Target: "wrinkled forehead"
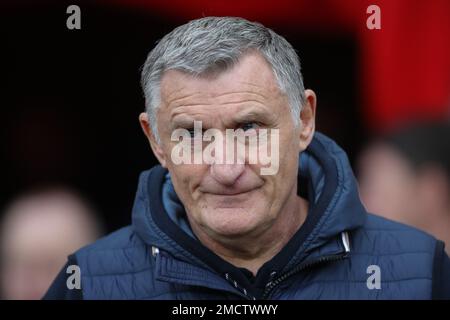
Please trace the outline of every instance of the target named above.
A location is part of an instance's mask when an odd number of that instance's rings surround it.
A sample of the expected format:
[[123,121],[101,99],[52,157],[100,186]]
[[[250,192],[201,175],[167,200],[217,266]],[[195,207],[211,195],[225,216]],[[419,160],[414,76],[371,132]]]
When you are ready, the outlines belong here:
[[227,94],[232,99],[232,94],[241,95],[258,95],[259,98],[268,100],[276,98],[283,94],[279,88],[276,78],[270,65],[259,53],[250,53],[241,57],[238,62],[229,68],[216,73],[211,73],[203,75],[195,76],[179,70],[170,70],[165,72],[161,80],[161,101],[163,105],[171,105],[175,100],[192,97],[190,98],[215,99],[226,98]]

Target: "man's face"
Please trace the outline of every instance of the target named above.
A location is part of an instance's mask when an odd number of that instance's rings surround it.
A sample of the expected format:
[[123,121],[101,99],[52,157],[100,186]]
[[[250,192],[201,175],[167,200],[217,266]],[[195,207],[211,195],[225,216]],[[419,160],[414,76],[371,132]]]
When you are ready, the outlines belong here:
[[379,144],[375,144],[366,149],[359,160],[359,181],[361,198],[369,211],[393,220],[423,228],[426,226],[426,217],[429,213],[431,208],[430,203],[435,201],[428,201],[427,192],[427,184],[422,182],[421,175],[415,172],[411,166],[401,153],[388,145]]
[[[186,209],[189,221],[194,231],[200,230],[217,239],[259,234],[271,227],[287,202],[296,196],[298,162],[299,152],[306,148],[314,130],[314,108],[308,103],[306,115],[306,125],[296,126],[293,121],[287,97],[279,89],[274,75],[268,63],[257,53],[244,55],[235,66],[213,77],[193,77],[179,71],[172,70],[165,73],[161,82],[161,104],[157,116],[160,144],[156,143],[148,131],[153,149],[163,166],[168,168],[176,192]],[[275,175],[261,175],[261,163],[250,164],[247,157],[244,164],[175,164],[171,156],[172,150],[178,142],[171,140],[171,135],[174,130],[182,128],[190,130],[194,128],[194,121],[201,121],[203,131],[212,128],[218,129],[224,133],[226,129],[270,129],[279,129],[279,145],[270,145],[271,150],[278,147],[279,157],[279,169]],[[315,97],[309,99],[315,107]],[[224,154],[227,147],[223,146]]]

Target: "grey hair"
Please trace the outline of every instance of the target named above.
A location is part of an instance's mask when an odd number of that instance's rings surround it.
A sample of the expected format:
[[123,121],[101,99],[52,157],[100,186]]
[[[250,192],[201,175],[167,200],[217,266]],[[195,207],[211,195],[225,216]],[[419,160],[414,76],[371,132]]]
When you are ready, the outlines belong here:
[[271,66],[281,91],[287,95],[292,115],[295,125],[299,124],[300,113],[305,101],[304,88],[299,58],[295,50],[286,39],[260,24],[235,17],[204,17],[179,26],[163,37],[149,54],[142,69],[141,84],[144,93],[146,109],[153,134],[159,143],[159,137],[156,118],[157,110],[160,104],[160,84],[163,73],[169,70],[178,70],[196,76],[202,75],[227,69],[234,65],[244,53],[255,50],[261,54]]

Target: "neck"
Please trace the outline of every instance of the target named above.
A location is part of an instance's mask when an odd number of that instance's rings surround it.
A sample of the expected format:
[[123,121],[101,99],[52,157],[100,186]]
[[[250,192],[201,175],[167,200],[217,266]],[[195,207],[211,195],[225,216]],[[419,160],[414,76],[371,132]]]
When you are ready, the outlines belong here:
[[280,213],[273,223],[267,228],[255,234],[248,234],[237,237],[222,239],[215,239],[193,224],[192,229],[200,241],[207,247],[228,262],[240,268],[245,268],[250,271],[255,275],[262,265],[274,257],[284,247],[305,221],[308,209],[308,202],[294,193],[281,209]]

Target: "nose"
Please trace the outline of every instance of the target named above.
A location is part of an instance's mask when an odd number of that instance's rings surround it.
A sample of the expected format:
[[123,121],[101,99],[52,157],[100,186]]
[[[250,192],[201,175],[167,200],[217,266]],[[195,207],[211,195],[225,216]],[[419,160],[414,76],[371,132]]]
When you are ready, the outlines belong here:
[[243,173],[245,169],[245,164],[212,164],[210,167],[210,171],[212,178],[222,185],[228,186],[232,186],[238,179]]

